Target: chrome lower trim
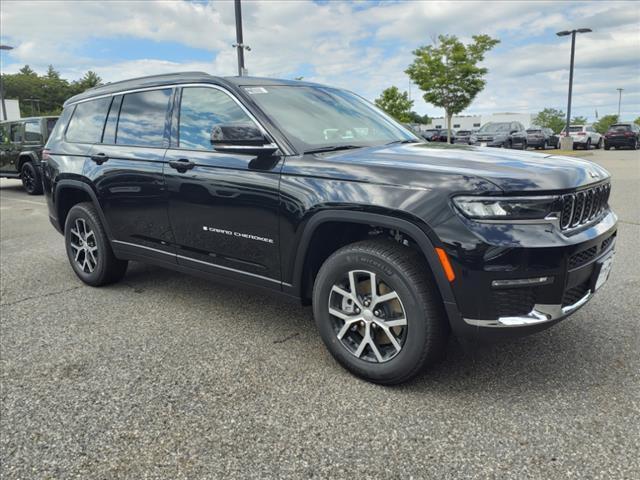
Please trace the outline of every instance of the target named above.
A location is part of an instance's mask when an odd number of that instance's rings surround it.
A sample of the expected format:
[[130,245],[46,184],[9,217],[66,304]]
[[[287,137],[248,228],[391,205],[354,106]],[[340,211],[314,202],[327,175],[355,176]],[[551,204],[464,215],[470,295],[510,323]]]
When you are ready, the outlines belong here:
[[118,240],[112,240],[113,243],[135,247],[168,255],[174,258],[202,264],[214,268],[248,276],[278,284],[284,283],[275,279],[252,273],[224,266],[177,254],[142,245]]
[[493,320],[463,319],[468,324],[474,326],[485,327],[502,328],[519,327],[536,325],[554,321],[563,318],[577,310],[589,301],[593,295],[590,289],[586,295],[575,303],[571,305],[563,307],[556,304],[536,304],[528,315],[520,316],[501,317]]

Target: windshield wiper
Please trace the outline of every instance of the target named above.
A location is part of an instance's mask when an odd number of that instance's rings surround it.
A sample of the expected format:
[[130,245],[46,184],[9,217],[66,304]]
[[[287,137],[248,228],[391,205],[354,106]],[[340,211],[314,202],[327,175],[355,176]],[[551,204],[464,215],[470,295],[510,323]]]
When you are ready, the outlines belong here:
[[419,140],[407,139],[403,140],[398,140],[387,143],[385,146],[389,145],[398,144],[419,143],[423,143]]
[[302,153],[309,154],[329,152],[343,150],[355,149],[364,147],[360,145],[337,145],[335,146],[330,146],[322,147],[314,149],[307,150]]

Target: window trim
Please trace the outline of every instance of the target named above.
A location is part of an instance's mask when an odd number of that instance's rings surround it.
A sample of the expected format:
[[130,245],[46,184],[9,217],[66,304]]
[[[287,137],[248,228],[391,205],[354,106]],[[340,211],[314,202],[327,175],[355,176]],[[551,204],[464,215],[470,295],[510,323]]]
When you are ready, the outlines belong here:
[[[181,85],[178,89],[174,106],[177,111],[176,115],[171,119],[175,119],[175,139],[172,137],[175,141],[175,145],[171,142],[172,146],[169,148],[176,150],[218,153],[226,155],[229,153],[219,152],[214,149],[201,149],[189,148],[180,146],[180,121],[182,110],[182,102],[184,90],[186,88],[201,88],[201,86]],[[273,143],[272,135],[269,134],[249,111],[236,99],[228,92],[221,88],[213,88],[225,94],[234,101],[248,117],[261,131],[265,138]],[[171,130],[172,135],[174,134],[173,124]]]
[[[72,112],[64,128],[63,137],[64,142],[73,144],[84,145],[93,145],[100,144],[103,137],[106,123],[113,100],[110,101],[107,107],[105,118],[104,118],[99,138],[97,142],[86,142],[70,141],[67,137],[68,129],[75,115],[78,105],[80,102],[72,104],[74,107]],[[89,101],[98,100],[107,97],[105,96],[98,97],[93,97],[87,100]]]
[[[141,148],[166,149],[170,148],[171,136],[171,131],[167,139],[167,120],[171,120],[172,116],[173,104],[177,88],[175,85],[163,85],[136,91],[119,92],[111,95],[112,99],[103,127],[103,132],[99,144],[108,146]],[[153,91],[155,90],[171,90],[167,108],[165,112],[163,131],[162,145],[158,146],[148,145],[120,144],[117,143],[120,118],[126,94],[133,94],[145,91]],[[104,134],[109,116],[110,111],[114,101],[117,96],[121,96],[117,113],[114,138],[114,143],[104,143]]]

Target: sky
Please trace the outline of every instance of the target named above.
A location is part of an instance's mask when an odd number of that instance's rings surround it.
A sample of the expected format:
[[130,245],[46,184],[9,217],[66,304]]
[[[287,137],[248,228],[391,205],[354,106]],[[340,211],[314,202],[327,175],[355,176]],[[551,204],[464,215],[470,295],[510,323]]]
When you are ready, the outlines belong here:
[[[577,35],[572,112],[595,121],[595,117],[618,112],[618,88],[623,88],[621,117],[629,120],[640,116],[640,2],[575,2],[509,1],[494,2],[350,1],[243,1],[244,42],[252,48],[245,56],[249,75],[292,79],[301,76],[306,80],[347,88],[373,101],[384,88],[394,85],[409,92],[416,112],[441,117],[442,110],[423,101],[419,88],[411,83],[404,71],[412,61],[412,51],[442,34],[455,35],[466,42],[475,34],[488,34],[502,42],[486,56],[484,64],[489,70],[486,87],[463,114],[484,114],[502,112],[536,113],[547,106],[566,111],[571,37],[557,37],[554,32],[588,26],[594,32]],[[29,1],[1,0],[0,5],[0,43],[15,47],[0,54],[3,73],[14,73],[25,64],[42,74],[51,63],[68,80],[78,79],[88,70],[94,70],[104,81],[115,81],[139,76],[178,71],[201,71],[222,76],[237,75],[233,1],[183,1],[179,0],[111,1]]]

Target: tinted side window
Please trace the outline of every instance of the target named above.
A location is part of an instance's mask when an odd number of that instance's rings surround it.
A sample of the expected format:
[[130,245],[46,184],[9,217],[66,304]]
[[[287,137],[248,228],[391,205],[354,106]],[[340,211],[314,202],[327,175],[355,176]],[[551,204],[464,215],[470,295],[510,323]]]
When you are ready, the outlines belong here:
[[25,142],[35,142],[42,143],[43,141],[42,135],[40,127],[40,121],[31,121],[25,123]]
[[47,139],[50,136],[56,124],[58,119],[56,118],[49,118],[46,120],[47,128]]
[[18,143],[23,141],[22,128],[22,124],[18,123],[15,123],[10,125],[10,141]]
[[158,147],[163,147],[165,128],[169,103],[172,91],[171,89],[161,89],[128,94],[123,97],[117,129],[116,144]]
[[244,111],[230,96],[223,92],[212,88],[200,87],[189,87],[183,89],[181,102],[179,126],[179,144],[180,148],[212,150],[211,139],[211,129],[218,124],[255,124]]
[[66,139],[71,142],[86,143],[96,143],[100,141],[105,120],[111,99],[110,97],[106,97],[81,103],[77,105],[68,126],[66,134]]

